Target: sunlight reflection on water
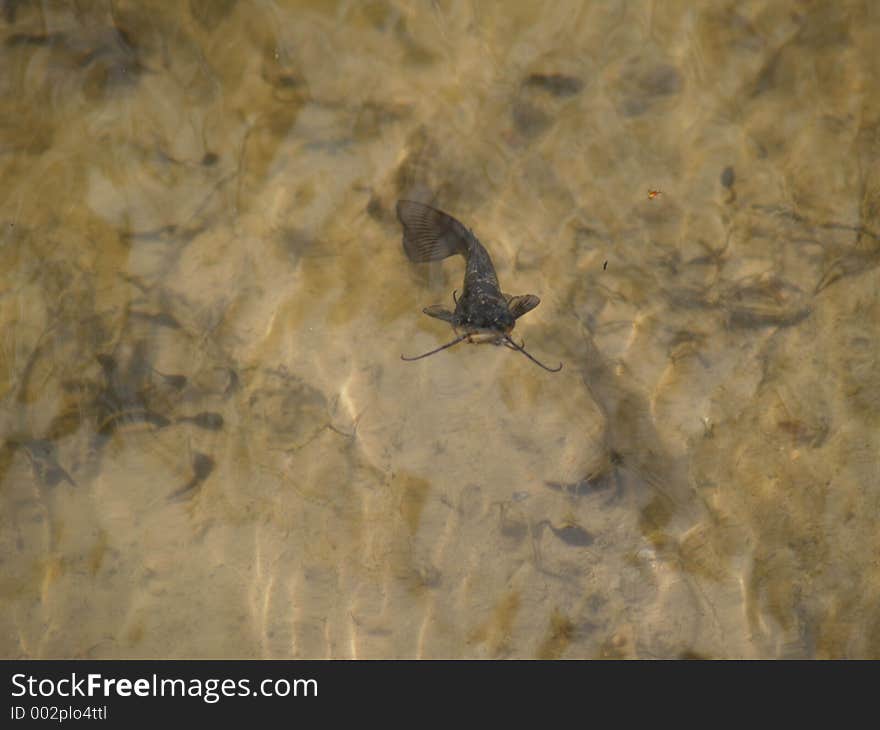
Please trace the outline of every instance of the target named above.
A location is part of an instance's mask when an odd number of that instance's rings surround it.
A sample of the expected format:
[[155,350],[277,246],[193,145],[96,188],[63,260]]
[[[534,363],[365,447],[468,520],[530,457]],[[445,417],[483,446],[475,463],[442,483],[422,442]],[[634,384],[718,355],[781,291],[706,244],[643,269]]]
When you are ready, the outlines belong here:
[[[0,24],[0,243],[2,560],[4,657],[877,657],[880,653],[880,574],[877,569],[878,347],[868,328],[879,316],[878,13],[852,1],[808,11],[798,2],[652,3],[396,3],[370,2],[219,3],[6,4]],[[449,307],[462,279],[461,259],[415,266],[404,257],[394,205],[398,197],[429,201],[470,226],[492,255],[504,292],[538,294],[542,303],[515,325],[531,352],[564,370],[552,375],[505,348],[463,345],[412,364],[398,356],[435,348],[452,337],[448,325],[420,314],[428,304]]]

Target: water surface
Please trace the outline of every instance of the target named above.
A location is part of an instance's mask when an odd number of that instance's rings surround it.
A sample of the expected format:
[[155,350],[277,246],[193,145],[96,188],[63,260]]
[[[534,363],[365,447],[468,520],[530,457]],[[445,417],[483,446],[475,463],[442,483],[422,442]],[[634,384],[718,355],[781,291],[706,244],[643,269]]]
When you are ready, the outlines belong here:
[[[0,27],[0,598],[0,654],[7,657],[880,657],[880,570],[876,561],[880,438],[880,153],[880,13],[871,3],[735,2],[191,2],[4,3]],[[470,226],[492,254],[504,291],[542,297],[514,332],[538,358],[566,368],[554,376],[505,348],[461,345],[414,364],[399,359],[450,340],[450,328],[421,314],[424,305],[451,304],[463,270],[460,258],[421,267],[406,261],[393,205],[401,196],[431,202]]]

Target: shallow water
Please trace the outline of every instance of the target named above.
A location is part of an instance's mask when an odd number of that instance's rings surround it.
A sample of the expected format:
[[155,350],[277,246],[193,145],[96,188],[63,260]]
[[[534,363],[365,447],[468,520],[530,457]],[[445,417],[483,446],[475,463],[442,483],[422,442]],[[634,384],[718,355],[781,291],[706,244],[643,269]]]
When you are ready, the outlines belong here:
[[[0,655],[8,657],[880,657],[880,468],[880,163],[880,9],[868,2],[352,2],[4,2],[0,28],[0,435]],[[509,349],[464,344],[413,364],[399,360],[451,340],[450,327],[420,312],[461,288],[462,259],[415,266],[404,257],[393,204],[401,197],[430,201],[470,226],[491,252],[505,292],[540,295],[542,303],[514,331],[535,356],[563,371],[550,375]]]

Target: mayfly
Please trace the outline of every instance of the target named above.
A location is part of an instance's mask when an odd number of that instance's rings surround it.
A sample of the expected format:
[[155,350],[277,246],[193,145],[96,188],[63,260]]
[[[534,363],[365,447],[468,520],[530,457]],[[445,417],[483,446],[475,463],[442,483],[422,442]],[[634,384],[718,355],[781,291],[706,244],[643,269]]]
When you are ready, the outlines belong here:
[[438,261],[457,254],[463,255],[466,263],[463,289],[460,298],[453,293],[455,305],[454,312],[435,304],[422,310],[426,315],[451,323],[458,337],[433,350],[414,357],[400,356],[404,361],[412,361],[427,357],[462,342],[502,345],[522,353],[534,363],[551,372],[562,370],[562,362],[555,369],[544,365],[524,349],[524,342],[516,344],[510,335],[517,319],[538,306],[540,299],[532,294],[510,296],[502,293],[491,258],[476,236],[455,218],[430,206],[415,201],[399,200],[396,207],[398,217],[403,227],[403,248],[410,261],[418,263]]

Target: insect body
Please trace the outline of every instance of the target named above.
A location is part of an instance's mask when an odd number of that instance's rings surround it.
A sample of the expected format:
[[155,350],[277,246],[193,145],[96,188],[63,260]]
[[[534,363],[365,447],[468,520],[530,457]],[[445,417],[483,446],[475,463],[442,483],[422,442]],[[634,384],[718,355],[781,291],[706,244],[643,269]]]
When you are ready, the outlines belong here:
[[426,315],[449,322],[460,336],[437,349],[412,358],[401,356],[406,361],[421,359],[466,340],[473,343],[487,342],[519,351],[541,367],[552,372],[561,371],[562,363],[556,368],[550,368],[541,363],[524,350],[524,343],[517,345],[510,336],[517,319],[533,309],[541,302],[536,295],[509,296],[502,293],[490,256],[475,235],[456,219],[430,206],[413,201],[401,200],[397,202],[397,215],[403,226],[403,247],[410,261],[418,263],[436,261],[458,254],[464,257],[466,264],[463,290],[459,298],[454,293],[455,307],[453,312],[438,305],[428,307],[423,310]]

